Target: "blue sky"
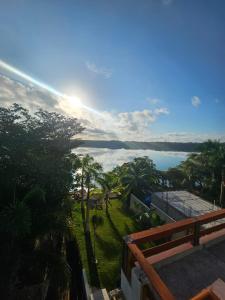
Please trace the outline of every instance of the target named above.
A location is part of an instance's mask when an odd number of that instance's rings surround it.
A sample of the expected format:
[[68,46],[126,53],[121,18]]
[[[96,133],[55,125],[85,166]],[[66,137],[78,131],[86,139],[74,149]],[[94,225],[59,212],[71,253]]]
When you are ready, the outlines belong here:
[[0,17],[0,36],[1,40],[0,59],[5,62],[64,93],[78,97],[86,105],[90,106],[104,115],[103,119],[75,107],[71,109],[58,100],[50,101],[46,100],[51,95],[40,93],[42,99],[37,98],[37,91],[27,92],[25,81],[23,87],[13,83],[14,74],[6,73],[4,69],[0,69],[0,73],[9,77],[8,82],[4,76],[0,85],[0,101],[5,105],[17,100],[30,108],[39,105],[45,108],[61,110],[66,113],[72,113],[84,122],[87,129],[86,134],[87,138],[138,140],[203,140],[209,137],[224,139],[225,133],[225,2],[221,0],[170,0],[116,1],[96,0],[92,1],[22,0],[3,0],[1,4]]

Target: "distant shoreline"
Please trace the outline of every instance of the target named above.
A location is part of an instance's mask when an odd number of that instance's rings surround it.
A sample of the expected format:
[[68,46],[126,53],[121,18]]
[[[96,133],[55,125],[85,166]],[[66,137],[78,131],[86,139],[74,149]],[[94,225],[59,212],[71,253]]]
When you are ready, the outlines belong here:
[[112,140],[108,141],[104,140],[72,140],[71,142],[73,147],[78,147],[101,148],[115,149],[146,150],[164,151],[187,152],[199,152],[200,147],[203,143],[193,143],[187,142],[189,143],[169,142],[146,142],[126,141],[122,141]]

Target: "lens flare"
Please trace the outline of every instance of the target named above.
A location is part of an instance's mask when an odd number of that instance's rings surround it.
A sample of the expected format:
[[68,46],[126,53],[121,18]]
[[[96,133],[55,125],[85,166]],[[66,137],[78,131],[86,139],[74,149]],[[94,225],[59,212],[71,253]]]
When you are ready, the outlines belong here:
[[16,75],[21,78],[41,88],[46,90],[51,93],[68,101],[73,107],[78,106],[87,110],[91,112],[100,116],[102,116],[102,114],[94,109],[82,103],[82,102],[79,98],[74,96],[70,96],[60,92],[52,87],[32,77],[9,64],[1,60],[0,61],[0,68],[1,68],[11,73]]

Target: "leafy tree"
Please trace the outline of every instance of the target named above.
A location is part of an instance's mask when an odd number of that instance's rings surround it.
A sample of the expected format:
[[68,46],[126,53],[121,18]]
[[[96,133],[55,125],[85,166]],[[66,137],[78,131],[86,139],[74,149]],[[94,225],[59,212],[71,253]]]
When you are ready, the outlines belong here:
[[118,177],[115,176],[114,172],[109,172],[107,173],[103,173],[101,177],[98,179],[98,183],[100,184],[103,190],[105,205],[106,210],[106,214],[108,214],[108,208],[110,200],[110,193],[117,187],[118,183]]
[[124,194],[126,198],[132,192],[139,192],[142,190],[146,190],[144,189],[151,190],[159,186],[160,185],[159,180],[159,173],[158,173],[152,160],[146,156],[144,157],[135,158],[132,162],[126,163],[121,166],[121,182],[124,188]]
[[184,161],[176,168],[171,169],[166,172],[166,175],[169,181],[177,188],[186,188],[192,191],[200,193],[203,196],[211,200],[219,199],[221,182],[222,178],[222,171],[225,164],[225,144],[218,141],[209,140],[202,144],[200,148],[198,153],[194,153],[189,155],[187,159]]
[[169,168],[168,170],[163,172],[163,176],[165,181],[166,179],[169,183],[169,187],[171,187],[173,189],[182,189],[184,187],[184,183],[186,179],[186,177],[184,173],[181,169],[177,168]]
[[[71,213],[72,204],[67,196],[73,182],[71,158],[71,138],[83,130],[75,118],[69,118],[57,113],[40,110],[32,114],[16,103],[10,107],[0,107],[0,236],[1,240],[0,261],[4,275],[0,274],[2,280],[0,287],[2,297],[9,300],[19,291],[16,282],[20,281],[20,292],[25,291],[26,287],[49,281],[49,287],[55,289],[54,298],[58,299],[62,290],[59,282],[55,285],[55,271],[64,259],[63,251],[65,238],[70,235],[72,226]],[[57,274],[63,283],[63,276],[69,273],[65,271]]]

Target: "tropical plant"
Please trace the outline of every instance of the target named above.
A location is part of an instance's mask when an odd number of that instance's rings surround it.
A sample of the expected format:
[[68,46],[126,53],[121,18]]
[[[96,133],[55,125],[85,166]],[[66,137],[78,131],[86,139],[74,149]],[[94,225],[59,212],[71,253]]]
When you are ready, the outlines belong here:
[[124,198],[129,200],[129,196],[131,192],[135,192],[137,193],[143,190],[151,190],[156,187],[159,186],[159,175],[152,160],[145,156],[146,157],[142,157],[136,158],[131,162],[125,164],[121,166],[122,171],[121,172],[121,177],[120,179],[122,184],[124,188]]
[[222,177],[222,171],[225,164],[225,144],[218,141],[213,141],[209,140],[202,144],[200,148],[198,153],[193,153],[188,156],[188,158],[175,168],[171,169],[166,172],[166,176],[169,181],[176,187],[181,188],[186,188],[192,191],[197,192],[211,200],[219,199],[220,195],[220,189]]
[[160,219],[160,217],[154,212],[146,212],[141,214],[140,214],[137,219],[142,231],[143,230],[148,229],[152,227],[156,227],[161,225],[165,223]]
[[101,177],[99,177],[98,182],[101,186],[103,191],[103,196],[105,203],[106,214],[108,214],[108,208],[110,201],[110,195],[113,190],[118,186],[118,177],[114,175],[116,174],[113,172],[102,173]]
[[91,188],[98,180],[102,171],[102,166],[98,163],[93,161],[95,160],[87,154],[88,158],[88,164],[86,165],[85,174],[85,184],[87,191],[86,206],[85,225],[85,229],[86,233],[89,233],[90,231],[90,190]]

